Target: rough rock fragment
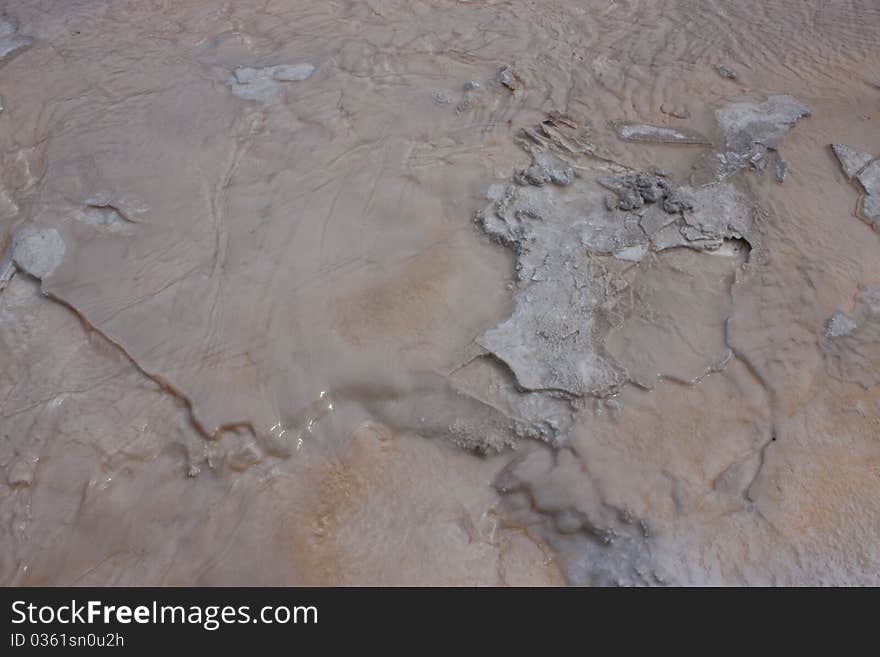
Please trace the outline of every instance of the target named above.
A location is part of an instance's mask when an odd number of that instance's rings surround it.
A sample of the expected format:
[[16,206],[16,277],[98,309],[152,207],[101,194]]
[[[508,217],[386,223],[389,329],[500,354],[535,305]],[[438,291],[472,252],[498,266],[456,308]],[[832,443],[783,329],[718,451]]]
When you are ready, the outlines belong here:
[[733,80],[737,78],[737,76],[735,72],[726,66],[718,64],[715,68],[719,75],[724,78]]
[[873,195],[864,194],[860,200],[858,210],[860,216],[871,223],[876,229],[880,230],[880,197]]
[[873,196],[880,196],[880,160],[876,160],[869,164],[857,174],[856,178],[864,190],[866,194]]
[[880,382],[880,285],[873,285],[864,287],[858,296],[856,308],[852,317],[838,311],[830,317],[820,343],[821,348],[825,356],[826,369],[831,376],[839,380],[855,383],[869,389]]
[[520,90],[522,86],[522,82],[510,66],[504,66],[499,70],[497,78],[499,83],[506,87],[511,91],[516,92]]
[[880,159],[876,159],[870,154],[842,144],[832,144],[832,149],[839,161],[842,169],[848,180],[855,180],[863,193],[859,199],[857,207],[857,214],[880,231]]
[[788,166],[786,160],[782,158],[782,156],[775,150],[775,177],[777,182],[782,183],[784,182],[787,172]]

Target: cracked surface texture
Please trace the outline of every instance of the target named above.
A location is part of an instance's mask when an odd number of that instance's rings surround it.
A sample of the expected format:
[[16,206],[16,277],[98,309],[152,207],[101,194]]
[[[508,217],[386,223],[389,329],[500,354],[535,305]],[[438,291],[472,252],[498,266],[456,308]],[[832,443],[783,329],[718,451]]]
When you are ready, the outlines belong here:
[[0,578],[3,584],[633,584],[880,584],[880,230],[880,89],[864,81],[880,66],[880,11],[874,2],[664,0],[623,3],[422,0],[178,2],[7,0],[0,14]]

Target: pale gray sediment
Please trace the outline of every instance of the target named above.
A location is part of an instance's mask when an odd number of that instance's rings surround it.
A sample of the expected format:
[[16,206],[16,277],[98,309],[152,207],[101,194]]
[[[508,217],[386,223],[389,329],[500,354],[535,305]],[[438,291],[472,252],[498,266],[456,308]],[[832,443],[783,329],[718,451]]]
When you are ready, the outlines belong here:
[[[708,145],[712,143],[704,136],[689,130],[641,124],[618,122],[614,124],[620,138],[627,141],[677,144]],[[678,112],[678,117],[684,117],[682,113]]]
[[315,66],[309,63],[269,66],[260,68],[248,67],[240,67],[234,70],[233,74],[227,82],[234,94],[244,100],[269,101],[281,94],[284,89],[284,83],[299,82],[308,79],[315,70]]
[[14,265],[34,277],[41,280],[51,275],[63,260],[66,249],[64,241],[58,231],[53,228],[42,228],[31,224],[18,230],[12,238],[9,257]]
[[825,358],[826,368],[830,376],[845,381],[858,384],[868,390],[880,383],[880,371],[877,367],[877,363],[880,358],[880,286],[874,285],[865,287],[858,293],[854,313],[850,316],[838,310],[830,317],[820,342]]
[[16,25],[11,21],[0,16],[0,65],[12,59],[16,55],[31,45],[33,41],[32,37],[19,34]]

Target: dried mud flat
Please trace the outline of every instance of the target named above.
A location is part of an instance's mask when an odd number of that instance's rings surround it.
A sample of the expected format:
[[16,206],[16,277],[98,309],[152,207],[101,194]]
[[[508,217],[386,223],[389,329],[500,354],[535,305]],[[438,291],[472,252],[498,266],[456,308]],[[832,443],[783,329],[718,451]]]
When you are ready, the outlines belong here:
[[716,1],[605,2],[387,1],[140,2],[9,0],[0,18],[0,581],[7,585],[78,584],[879,585],[880,566],[880,10],[874,2]]

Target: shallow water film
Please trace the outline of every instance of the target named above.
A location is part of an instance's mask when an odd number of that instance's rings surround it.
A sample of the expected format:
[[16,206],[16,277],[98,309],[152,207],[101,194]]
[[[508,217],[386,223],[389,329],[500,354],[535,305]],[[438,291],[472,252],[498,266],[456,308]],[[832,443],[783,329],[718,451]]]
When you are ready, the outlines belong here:
[[0,584],[11,585],[880,585],[880,5],[874,0],[546,0],[149,0],[4,0],[0,16]]

